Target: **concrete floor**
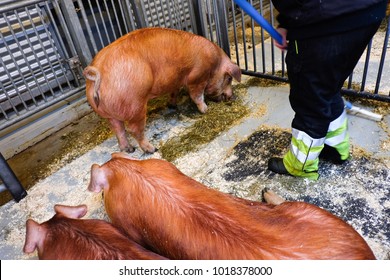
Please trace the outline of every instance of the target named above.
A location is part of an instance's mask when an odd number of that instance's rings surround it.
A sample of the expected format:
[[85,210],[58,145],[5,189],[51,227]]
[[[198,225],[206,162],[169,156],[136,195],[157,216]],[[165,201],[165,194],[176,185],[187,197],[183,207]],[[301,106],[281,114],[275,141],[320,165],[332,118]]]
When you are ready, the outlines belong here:
[[[390,145],[389,141],[390,113],[387,106],[380,112],[385,115],[383,122],[377,122],[357,116],[350,115],[349,120],[352,148],[350,161],[342,165],[335,165],[325,162],[320,163],[320,180],[314,181],[275,174],[267,170],[267,160],[272,156],[284,155],[290,139],[290,125],[293,114],[288,101],[288,88],[284,86],[280,87],[264,88],[251,86],[243,98],[251,113],[247,117],[206,145],[200,147],[198,151],[184,155],[173,162],[181,171],[208,186],[246,198],[256,200],[260,199],[262,188],[268,187],[287,199],[304,201],[316,204],[347,221],[365,238],[378,259],[390,259]],[[28,192],[28,196],[18,203],[12,201],[0,207],[0,259],[37,259],[36,254],[26,255],[22,252],[25,235],[25,222],[29,217],[41,223],[52,217],[54,204],[76,205],[85,203],[90,210],[86,218],[107,219],[104,209],[101,194],[92,194],[87,191],[90,168],[93,163],[101,164],[110,159],[111,152],[119,151],[115,137],[110,138],[78,157],[54,173],[36,183]],[[183,133],[192,122],[185,117],[181,116],[180,111],[170,119],[163,118],[165,111],[148,119],[147,134],[152,143],[158,147],[169,139]],[[152,155],[143,155],[138,148],[132,156],[138,158],[161,157],[159,152]],[[379,108],[367,107],[367,109],[377,111]]]

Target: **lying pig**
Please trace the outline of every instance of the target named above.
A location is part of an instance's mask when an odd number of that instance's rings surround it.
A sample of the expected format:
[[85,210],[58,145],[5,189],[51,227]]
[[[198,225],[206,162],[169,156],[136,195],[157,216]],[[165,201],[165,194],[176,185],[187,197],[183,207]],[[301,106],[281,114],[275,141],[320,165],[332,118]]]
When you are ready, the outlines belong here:
[[[158,159],[134,160],[123,154],[113,154],[112,159],[101,166],[94,164],[91,169],[91,178],[88,189],[94,192],[104,191],[104,201],[106,210],[112,222],[140,244],[172,259],[375,259],[374,254],[364,240],[352,227],[336,216],[314,205],[302,202],[291,202],[272,199],[276,205],[238,198],[207,187],[182,173],[171,163]],[[268,193],[265,198],[271,201]]]
[[145,28],[128,33],[101,50],[94,58],[91,64],[85,68],[83,73],[86,78],[86,92],[87,100],[97,114],[108,119],[118,140],[120,151],[133,152],[134,148],[130,144],[126,136],[125,123],[127,121],[127,128],[143,150],[148,153],[152,153],[156,150],[148,141],[144,134],[146,119],[147,104],[148,100],[170,93],[170,104],[175,105],[177,95],[182,88],[186,88],[191,98],[201,113],[205,113],[207,109],[204,99],[204,95],[217,101],[231,99],[233,95],[231,84],[233,79],[241,81],[241,72],[238,66],[232,63],[222,49],[205,38],[191,33],[177,30],[161,28]]
[[51,219],[41,224],[29,219],[26,224],[26,241],[23,249],[25,253],[32,253],[38,248],[38,259],[51,260],[85,260],[120,259],[124,260],[131,259],[148,260],[165,258],[145,249],[130,239],[123,233],[113,225],[103,220],[87,219],[79,219],[87,213],[87,209],[86,205],[72,206],[55,205],[54,209],[56,213]]

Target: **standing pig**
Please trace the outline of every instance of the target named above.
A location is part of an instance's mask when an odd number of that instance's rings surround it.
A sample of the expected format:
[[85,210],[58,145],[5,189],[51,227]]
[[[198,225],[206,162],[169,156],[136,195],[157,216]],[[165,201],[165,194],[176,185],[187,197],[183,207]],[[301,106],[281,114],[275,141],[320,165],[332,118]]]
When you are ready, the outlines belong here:
[[88,219],[83,220],[79,219],[85,215],[87,211],[86,205],[72,206],[55,205],[54,209],[56,213],[51,219],[41,224],[29,219],[26,224],[26,241],[23,249],[25,253],[33,253],[37,247],[39,259],[50,260],[99,260],[106,259],[111,260],[120,259],[124,260],[135,259],[143,260],[160,259],[165,259],[165,258],[145,249],[130,239],[114,226],[107,222],[102,220]]
[[191,98],[201,113],[205,113],[207,109],[204,99],[204,95],[216,101],[227,100],[233,97],[231,84],[233,79],[241,81],[241,72],[238,66],[232,62],[222,49],[205,38],[188,32],[163,28],[144,28],[128,33],[101,50],[95,57],[90,65],[83,70],[86,78],[86,95],[89,103],[97,114],[108,119],[117,138],[121,151],[133,152],[134,148],[130,144],[126,136],[125,123],[127,121],[127,128],[143,150],[148,153],[154,153],[155,149],[145,137],[144,132],[146,121],[147,102],[151,99],[170,93],[170,104],[175,106],[177,95],[182,88],[186,88]]
[[207,187],[182,173],[172,164],[166,161],[157,159],[135,160],[120,154],[114,154],[112,159],[101,166],[93,165],[91,169],[91,179],[88,189],[95,192],[103,191],[106,211],[113,224],[121,228],[138,243],[171,259],[375,259],[374,254],[365,241],[353,228],[341,219],[314,205],[302,202],[291,202],[273,198],[273,202],[269,199],[272,193],[266,192],[263,197],[276,205],[241,199]]

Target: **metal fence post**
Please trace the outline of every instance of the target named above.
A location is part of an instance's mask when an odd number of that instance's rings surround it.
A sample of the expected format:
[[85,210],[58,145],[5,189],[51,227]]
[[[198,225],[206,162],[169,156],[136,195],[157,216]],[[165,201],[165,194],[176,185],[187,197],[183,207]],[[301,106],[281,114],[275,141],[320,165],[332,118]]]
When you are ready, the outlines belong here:
[[12,170],[9,166],[2,154],[0,152],[0,178],[4,184],[4,186],[0,184],[0,192],[6,190],[8,190],[11,194],[16,202],[18,202],[22,199],[27,196],[27,192],[25,190],[22,186]]
[[135,19],[137,26],[137,28],[140,28],[147,27],[147,23],[145,17],[145,13],[143,7],[143,2],[142,4],[140,0],[130,0],[133,10]]
[[226,53],[230,58],[230,48],[228,31],[227,16],[227,10],[226,1],[224,0],[217,0],[215,4],[217,8],[216,11],[216,22],[217,34],[219,38],[220,46]]
[[195,23],[194,29],[195,33],[201,36],[205,37],[205,28],[201,17],[202,13],[202,2],[204,1],[195,0],[191,0],[191,5],[193,12],[194,18],[193,22]]
[[80,61],[83,67],[86,67],[92,60],[92,55],[89,48],[88,49],[88,44],[87,40],[85,36],[81,25],[72,0],[63,0],[59,2],[64,15],[65,20],[69,28],[70,34],[73,40],[74,45],[78,54]]

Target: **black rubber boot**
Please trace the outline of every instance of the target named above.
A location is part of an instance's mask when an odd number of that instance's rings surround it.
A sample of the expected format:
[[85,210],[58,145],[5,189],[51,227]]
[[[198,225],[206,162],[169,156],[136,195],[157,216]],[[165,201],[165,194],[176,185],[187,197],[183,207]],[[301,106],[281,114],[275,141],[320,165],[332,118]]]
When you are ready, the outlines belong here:
[[286,169],[283,163],[283,158],[270,158],[268,162],[268,169],[276,173],[282,174],[286,174],[290,175],[288,171]]
[[342,160],[340,157],[340,155],[336,149],[330,146],[325,144],[323,150],[322,148],[320,155],[319,153],[319,158],[324,160],[329,161],[335,164],[342,164],[347,160]]

